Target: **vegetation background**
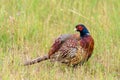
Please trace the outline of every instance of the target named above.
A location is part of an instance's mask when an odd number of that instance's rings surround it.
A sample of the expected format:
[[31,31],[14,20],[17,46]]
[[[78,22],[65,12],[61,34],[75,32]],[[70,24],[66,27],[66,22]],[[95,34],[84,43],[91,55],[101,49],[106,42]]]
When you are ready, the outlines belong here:
[[[118,0],[0,0],[0,80],[120,80],[120,5],[120,1]],[[69,33],[75,33],[73,29],[78,23],[82,23],[85,24],[90,31],[95,41],[95,47],[94,52],[92,56],[88,62],[82,66],[74,70],[72,68],[64,66],[65,65],[54,65],[48,61],[41,62],[41,63],[26,67],[22,66],[22,64],[26,61],[43,55],[47,53],[52,43],[59,35]]]

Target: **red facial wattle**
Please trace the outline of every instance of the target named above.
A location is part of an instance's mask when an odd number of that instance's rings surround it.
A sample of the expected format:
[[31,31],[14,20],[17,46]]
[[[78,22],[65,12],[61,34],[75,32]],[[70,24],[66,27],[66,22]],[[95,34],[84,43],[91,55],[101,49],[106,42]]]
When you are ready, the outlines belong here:
[[79,25],[78,30],[82,31],[84,29],[82,28],[84,27],[80,26]]

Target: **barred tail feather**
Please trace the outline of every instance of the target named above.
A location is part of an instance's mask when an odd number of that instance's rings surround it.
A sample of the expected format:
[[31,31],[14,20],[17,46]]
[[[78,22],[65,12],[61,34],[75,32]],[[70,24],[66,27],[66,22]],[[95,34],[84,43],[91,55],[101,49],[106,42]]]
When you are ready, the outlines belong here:
[[30,61],[25,62],[24,65],[25,66],[31,65],[37,63],[41,62],[42,61],[50,59],[48,57],[48,55],[46,55],[42,57],[39,57]]

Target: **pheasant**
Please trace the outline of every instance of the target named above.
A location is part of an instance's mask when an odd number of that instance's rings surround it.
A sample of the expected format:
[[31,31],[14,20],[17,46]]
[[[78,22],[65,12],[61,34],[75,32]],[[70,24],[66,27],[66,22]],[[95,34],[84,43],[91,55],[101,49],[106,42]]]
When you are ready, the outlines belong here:
[[40,62],[46,60],[48,60],[49,58],[50,61],[63,63],[69,66],[81,65],[85,62],[88,61],[88,60],[91,56],[94,49],[94,40],[91,36],[87,28],[82,24],[78,24],[77,26],[76,24],[75,30],[80,33],[78,34],[79,33],[73,34],[65,34],[58,37],[52,45],[49,50],[48,54],[42,57],[39,57],[31,61],[27,61],[24,65],[29,65]]

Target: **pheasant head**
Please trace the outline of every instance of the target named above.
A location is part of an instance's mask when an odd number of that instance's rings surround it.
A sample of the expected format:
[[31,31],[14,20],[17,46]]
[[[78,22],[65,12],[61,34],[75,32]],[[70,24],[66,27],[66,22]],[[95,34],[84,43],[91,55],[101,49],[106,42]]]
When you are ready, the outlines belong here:
[[83,37],[87,35],[91,35],[90,34],[87,28],[82,24],[78,24],[77,26],[76,24],[76,29],[75,30],[79,32],[80,32],[80,37]]

